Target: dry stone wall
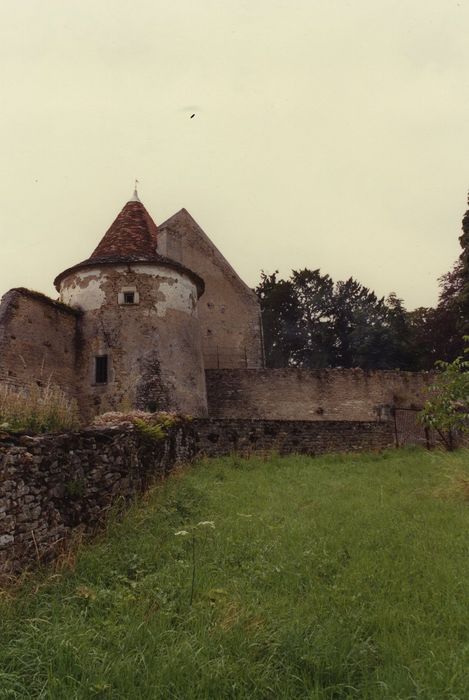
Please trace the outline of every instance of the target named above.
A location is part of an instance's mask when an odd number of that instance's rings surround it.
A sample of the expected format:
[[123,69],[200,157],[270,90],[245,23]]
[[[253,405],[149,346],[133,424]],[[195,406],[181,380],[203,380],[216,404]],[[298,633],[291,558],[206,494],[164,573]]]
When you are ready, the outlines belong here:
[[210,417],[221,418],[323,421],[375,421],[388,416],[391,407],[421,407],[425,400],[427,387],[433,382],[434,374],[430,372],[372,371],[352,369],[311,370],[287,368],[283,369],[247,370],[238,369],[206,370],[206,378],[209,412]]
[[377,422],[355,421],[326,421],[322,422],[300,421],[265,420],[209,419],[194,422],[197,451],[208,456],[219,456],[235,453],[243,454],[277,452],[284,454],[298,453],[312,455],[353,451],[380,450],[394,446],[394,431],[392,421]]
[[331,422],[198,419],[174,426],[165,439],[156,441],[148,438],[130,424],[99,428],[92,428],[76,433],[30,437],[0,434],[0,575],[16,574],[27,567],[56,558],[76,531],[91,533],[101,526],[116,499],[124,504],[143,491],[157,478],[167,475],[177,463],[190,461],[197,455],[219,456],[237,452],[243,454],[271,452],[316,454],[360,450],[377,450],[393,446],[393,422]]
[[176,463],[190,460],[194,454],[193,431],[189,425],[181,424],[173,428],[165,439],[157,441],[145,438],[131,424],[99,429],[88,429],[79,433],[59,435],[13,437],[4,435],[0,440],[0,573],[14,573],[35,562],[52,560],[58,555],[76,528],[92,533],[103,521],[110,508],[117,498],[124,502],[146,489],[155,478],[166,475]]

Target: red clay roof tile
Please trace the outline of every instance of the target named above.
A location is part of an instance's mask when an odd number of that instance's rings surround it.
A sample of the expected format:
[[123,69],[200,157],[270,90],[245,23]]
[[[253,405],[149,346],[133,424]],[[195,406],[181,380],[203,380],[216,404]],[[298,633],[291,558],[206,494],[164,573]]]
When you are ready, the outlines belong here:
[[136,198],[138,194],[134,193],[134,198],[125,205],[98,245],[89,258],[63,271],[54,279],[55,288],[60,292],[60,284],[64,278],[78,270],[104,265],[140,263],[156,263],[181,272],[189,276],[196,284],[199,297],[204,291],[205,285],[201,277],[180,263],[160,255],[157,251],[157,240],[158,230],[156,225],[142,203]]
[[141,202],[137,201],[128,201],[104,236],[99,244],[90,257],[90,259],[112,257],[117,255],[121,257],[130,256],[152,256],[156,253],[157,241],[157,226]]

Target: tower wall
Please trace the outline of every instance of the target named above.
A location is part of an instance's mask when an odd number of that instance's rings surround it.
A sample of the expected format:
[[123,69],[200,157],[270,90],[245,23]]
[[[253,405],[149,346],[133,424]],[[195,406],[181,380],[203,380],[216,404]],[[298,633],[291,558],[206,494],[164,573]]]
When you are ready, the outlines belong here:
[[[130,264],[102,265],[76,270],[63,278],[60,284],[61,301],[82,311],[79,382],[80,392],[78,398],[81,410],[85,418],[110,410],[126,410],[132,408],[173,411],[203,417],[207,412],[205,383],[199,321],[197,315],[197,290],[195,282],[186,274],[163,264],[129,263]],[[97,381],[96,357],[107,357],[107,382]],[[134,303],[126,303],[129,294],[134,296]]]

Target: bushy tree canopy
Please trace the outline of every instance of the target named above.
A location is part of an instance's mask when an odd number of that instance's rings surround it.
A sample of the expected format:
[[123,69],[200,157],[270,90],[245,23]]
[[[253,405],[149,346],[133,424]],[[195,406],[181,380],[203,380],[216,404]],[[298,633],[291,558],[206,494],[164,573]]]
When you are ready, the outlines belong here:
[[328,274],[322,275],[320,270],[304,270],[294,271],[288,280],[278,279],[278,272],[268,275],[263,273],[257,291],[262,309],[267,363],[269,367],[296,366],[313,368],[335,367],[394,368],[407,361],[407,337],[409,330],[405,310],[401,301],[393,294],[387,299],[379,298],[370,290],[352,278],[335,284]]
[[410,370],[427,370],[433,368],[437,360],[450,362],[463,353],[463,335],[469,335],[469,209],[464,216],[460,241],[462,252],[452,269],[438,279],[440,292],[436,308],[422,307],[407,313],[402,300],[393,293],[386,298],[378,298],[375,293],[351,277],[344,281],[334,282],[328,274],[321,274],[320,269],[293,271],[288,280],[280,279],[277,272],[270,274],[262,273],[257,290],[262,309],[267,365],[271,367],[297,366],[313,368],[330,367],[360,367],[370,369],[400,368]]

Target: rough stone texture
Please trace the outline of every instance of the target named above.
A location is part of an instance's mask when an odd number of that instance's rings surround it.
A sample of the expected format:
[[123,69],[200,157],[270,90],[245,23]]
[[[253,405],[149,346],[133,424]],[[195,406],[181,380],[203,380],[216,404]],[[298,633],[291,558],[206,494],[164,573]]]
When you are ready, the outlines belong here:
[[176,463],[189,461],[197,454],[216,456],[237,452],[242,454],[271,452],[317,454],[361,450],[375,450],[390,447],[394,442],[393,422],[335,421],[320,422],[302,421],[196,419],[173,427],[165,439],[157,441],[148,438],[130,424],[122,424],[112,427],[92,428],[76,433],[30,437],[0,436],[0,573],[15,573],[36,562],[53,560],[76,530],[93,533],[103,522],[110,508],[117,499],[123,504],[145,490],[155,478],[167,475]]
[[281,454],[301,453],[312,455],[327,453],[366,450],[380,450],[394,446],[394,429],[391,421],[378,422],[356,421],[327,421],[321,422],[269,420],[206,419],[194,421],[198,451],[209,456],[223,456],[234,452],[243,454],[277,452]]
[[3,298],[0,307],[0,381],[19,388],[27,387],[33,384],[44,385],[50,382],[59,386],[71,397],[75,396],[77,349],[79,342],[79,327],[80,313],[41,294],[24,289],[11,289]]
[[[69,396],[76,398],[85,423],[98,413],[139,408],[152,411],[165,410],[202,417],[207,415],[207,396],[211,417],[318,421],[339,420],[373,421],[388,415],[391,407],[421,406],[432,374],[390,371],[263,369],[263,348],[260,309],[256,295],[250,290],[184,208],[157,228],[141,202],[134,198],[122,210],[90,258],[59,274],[55,281],[63,304],[24,289],[11,290],[0,305],[0,381],[20,387],[49,381],[60,386]],[[108,360],[108,381],[96,382],[95,367],[96,357],[106,355]],[[125,303],[132,292],[136,303]]]
[[[132,407],[154,411],[166,410],[198,416],[207,415],[206,394],[199,321],[197,315],[197,290],[195,282],[183,273],[166,266],[141,262],[124,265],[100,266],[74,271],[61,280],[61,300],[83,311],[80,362],[77,374],[79,407],[85,419],[89,419],[96,414],[114,410],[125,410]],[[108,355],[109,377],[106,384],[95,384],[95,356]],[[124,289],[133,289],[138,293],[138,303],[131,304],[118,303]]]
[[427,387],[434,379],[434,373],[420,372],[416,373],[396,371],[367,371],[356,369],[307,370],[287,368],[262,370],[206,370],[209,416],[216,418],[240,418],[319,421],[374,421],[388,415],[390,407],[422,407]]
[[116,499],[125,502],[146,489],[153,480],[168,473],[177,462],[190,460],[194,454],[193,430],[188,424],[181,424],[173,428],[165,439],[156,441],[143,437],[131,424],[111,428],[89,429],[79,433],[33,437],[3,437],[0,441],[0,573],[16,572],[35,562],[53,560],[77,527],[90,533],[102,524],[110,507]]
[[257,368],[264,366],[261,317],[259,303],[256,295],[240,278],[231,266],[196,222],[184,208],[158,227],[158,252],[183,264],[202,277],[205,283],[205,292],[199,303],[199,317],[201,325],[205,368],[243,367]]

